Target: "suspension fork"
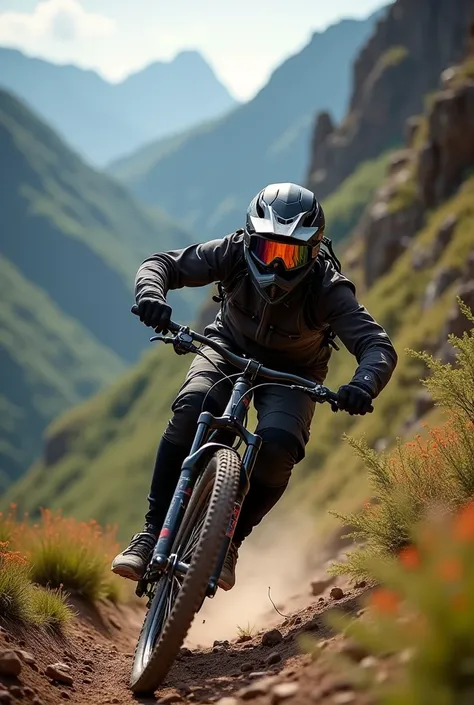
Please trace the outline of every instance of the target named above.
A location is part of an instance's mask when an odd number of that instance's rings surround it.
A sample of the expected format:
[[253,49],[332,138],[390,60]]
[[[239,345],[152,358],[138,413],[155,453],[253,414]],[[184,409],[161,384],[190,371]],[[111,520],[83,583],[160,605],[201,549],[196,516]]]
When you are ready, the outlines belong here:
[[198,474],[203,455],[209,452],[209,448],[206,444],[211,432],[213,416],[208,412],[204,412],[199,416],[195,437],[189,454],[182,465],[178,481],[152,556],[146,576],[148,580],[156,580],[160,573],[164,572],[169,565],[172,548],[182,520],[190,499]]

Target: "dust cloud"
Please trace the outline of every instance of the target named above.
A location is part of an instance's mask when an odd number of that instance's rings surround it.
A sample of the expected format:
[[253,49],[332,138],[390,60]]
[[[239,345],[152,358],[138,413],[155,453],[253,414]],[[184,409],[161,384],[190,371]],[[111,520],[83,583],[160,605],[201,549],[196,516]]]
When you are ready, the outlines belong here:
[[238,627],[246,629],[250,626],[256,630],[279,623],[283,619],[273,607],[268,594],[269,586],[271,598],[281,613],[288,614],[311,603],[310,582],[317,568],[324,560],[318,560],[319,549],[314,536],[314,518],[306,517],[286,516],[278,522],[266,523],[256,529],[249,540],[242,545],[236,573],[237,584],[229,593],[219,590],[213,600],[206,600],[201,610],[196,617],[186,643],[189,647],[210,646],[214,640],[235,639],[238,635]]

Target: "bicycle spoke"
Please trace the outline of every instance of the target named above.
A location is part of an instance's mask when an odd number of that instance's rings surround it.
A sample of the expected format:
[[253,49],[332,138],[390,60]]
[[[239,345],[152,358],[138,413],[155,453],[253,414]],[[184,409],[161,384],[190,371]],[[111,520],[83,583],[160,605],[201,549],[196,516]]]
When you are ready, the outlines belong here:
[[189,562],[190,556],[191,558],[197,545],[205,522],[206,517],[204,512],[199,521],[193,530],[186,546],[185,547],[185,551],[182,556],[181,559],[182,562]]

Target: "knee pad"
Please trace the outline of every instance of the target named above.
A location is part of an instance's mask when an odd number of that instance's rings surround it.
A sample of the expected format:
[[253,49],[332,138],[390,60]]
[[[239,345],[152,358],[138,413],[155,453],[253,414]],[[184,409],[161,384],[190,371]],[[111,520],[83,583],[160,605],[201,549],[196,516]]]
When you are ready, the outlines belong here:
[[298,438],[285,430],[279,429],[267,428],[258,432],[262,439],[262,446],[258,456],[252,476],[252,480],[269,487],[282,487],[288,483],[293,467],[304,455],[304,451]]

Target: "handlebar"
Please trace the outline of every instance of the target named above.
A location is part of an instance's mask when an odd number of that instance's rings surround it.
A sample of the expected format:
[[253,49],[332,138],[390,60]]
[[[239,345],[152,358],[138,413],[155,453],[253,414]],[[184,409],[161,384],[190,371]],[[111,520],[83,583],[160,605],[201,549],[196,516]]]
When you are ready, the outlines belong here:
[[[158,340],[175,346],[175,350],[182,354],[188,352],[198,352],[198,348],[194,347],[194,341],[206,345],[222,356],[226,361],[243,371],[247,369],[252,360],[238,355],[232,352],[215,340],[192,330],[188,327],[170,321],[167,326],[168,331],[177,335],[170,337],[159,334],[150,340]],[[262,365],[254,360],[256,367],[256,375],[268,379],[288,384],[306,393],[315,401],[319,403],[328,402],[334,411],[338,411],[337,400],[337,394],[326,387],[315,382],[293,374],[277,371]],[[135,304],[130,311],[134,314],[138,315],[138,308]]]

